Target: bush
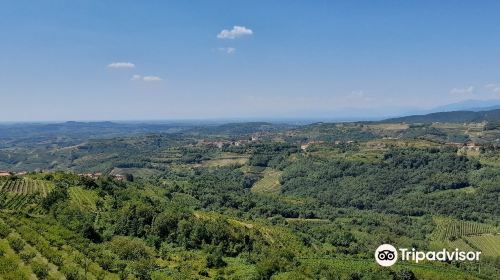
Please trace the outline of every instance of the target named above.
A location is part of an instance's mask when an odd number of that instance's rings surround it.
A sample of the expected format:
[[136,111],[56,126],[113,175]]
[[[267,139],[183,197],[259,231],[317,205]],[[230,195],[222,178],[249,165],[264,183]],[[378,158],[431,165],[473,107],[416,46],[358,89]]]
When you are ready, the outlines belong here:
[[10,234],[11,230],[7,225],[2,222],[0,222],[0,238],[5,238]]
[[24,248],[25,244],[25,242],[21,239],[18,237],[13,237],[9,239],[9,244],[13,250],[17,253],[18,253]]
[[215,250],[215,251],[210,253],[207,257],[207,267],[210,268],[220,268],[226,266],[227,264],[223,259],[223,258],[222,254],[220,250]]
[[43,251],[43,255],[52,263],[58,266],[61,266],[63,263],[63,258],[60,253],[50,248],[46,248],[48,249],[47,251]]
[[13,259],[9,258],[2,258],[4,257],[0,258],[0,274],[3,275],[9,271],[18,269],[18,265],[17,264]]
[[49,270],[48,265],[39,260],[35,260],[31,265],[32,270],[36,276],[40,279],[46,279],[49,273]]
[[112,239],[106,246],[114,253],[118,255],[121,259],[128,260],[137,260],[152,257],[154,252],[152,248],[148,247],[143,240],[140,239],[121,236],[117,236]]
[[156,269],[156,265],[153,258],[149,259],[140,259],[132,262],[129,266],[129,268],[134,275],[139,279],[144,280],[151,279],[150,274]]
[[415,280],[417,279],[413,272],[410,270],[405,268],[395,273],[393,277],[394,279],[395,280]]
[[85,278],[85,276],[77,269],[79,268],[74,265],[70,265],[68,266],[64,266],[61,268],[61,272],[63,273],[67,280],[84,280]]
[[26,263],[30,261],[36,256],[36,252],[30,249],[28,250],[24,250],[19,253],[20,258]]

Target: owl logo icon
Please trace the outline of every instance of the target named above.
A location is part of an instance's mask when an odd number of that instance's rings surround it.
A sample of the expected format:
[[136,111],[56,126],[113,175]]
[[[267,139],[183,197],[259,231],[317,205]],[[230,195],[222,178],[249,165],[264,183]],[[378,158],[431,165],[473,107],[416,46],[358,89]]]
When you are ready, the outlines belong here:
[[378,247],[375,252],[375,259],[378,264],[385,267],[391,266],[395,264],[397,260],[397,251],[395,247],[389,244],[383,244]]

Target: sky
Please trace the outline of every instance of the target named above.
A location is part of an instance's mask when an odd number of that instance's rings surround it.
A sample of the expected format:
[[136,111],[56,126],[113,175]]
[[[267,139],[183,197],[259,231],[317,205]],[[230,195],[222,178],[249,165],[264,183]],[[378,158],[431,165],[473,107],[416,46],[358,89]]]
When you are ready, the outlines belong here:
[[500,1],[322,1],[318,0],[234,1],[111,1],[101,0],[49,1],[0,0],[0,121],[129,120],[209,119],[240,118],[346,118],[398,114],[466,100],[500,100]]

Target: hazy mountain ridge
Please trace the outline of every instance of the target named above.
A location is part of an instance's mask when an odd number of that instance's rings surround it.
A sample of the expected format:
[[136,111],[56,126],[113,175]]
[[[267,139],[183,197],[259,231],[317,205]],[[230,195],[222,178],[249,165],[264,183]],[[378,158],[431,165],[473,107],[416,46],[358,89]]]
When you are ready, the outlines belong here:
[[454,123],[467,122],[500,121],[500,109],[494,109],[496,110],[482,111],[460,111],[442,112],[432,113],[424,115],[414,115],[402,117],[386,119],[380,122],[393,122],[419,123],[440,122],[449,122]]

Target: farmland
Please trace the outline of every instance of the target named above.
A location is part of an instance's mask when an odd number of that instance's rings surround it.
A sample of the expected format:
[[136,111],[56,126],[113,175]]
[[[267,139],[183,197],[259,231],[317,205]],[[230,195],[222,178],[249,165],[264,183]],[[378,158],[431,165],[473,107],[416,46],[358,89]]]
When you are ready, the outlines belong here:
[[464,221],[460,221],[449,219],[444,219],[436,218],[436,222],[438,225],[436,231],[437,238],[442,239],[455,239],[459,237],[465,236],[487,234],[492,234],[499,233],[500,230],[491,225],[477,223]]
[[480,250],[485,256],[496,257],[500,255],[500,235],[496,234],[497,235],[489,235],[469,236],[465,238],[471,246],[472,246]]
[[71,201],[76,205],[80,207],[87,208],[92,210],[96,210],[96,202],[98,198],[98,194],[91,190],[87,190],[80,187],[72,187],[68,189],[68,193]]
[[[76,248],[66,243],[66,238],[70,237],[69,233],[62,228],[58,227],[43,219],[36,221],[36,224],[31,221],[20,218],[14,219],[8,216],[2,216],[0,227],[2,228],[2,233],[8,244],[4,244],[4,250],[12,255],[13,262],[19,267],[19,274],[13,279],[44,279],[48,277],[50,279],[59,279],[63,278],[72,279],[76,277],[87,279],[119,279],[119,277],[111,273],[107,273],[97,264],[89,260],[87,256],[83,254]],[[76,244],[84,249],[85,244]],[[73,243],[79,239],[72,239]]]
[[43,181],[39,180],[35,180],[24,178],[25,179],[10,180],[0,181],[0,192],[20,194],[24,195],[35,194],[45,197],[50,191],[52,187],[47,183]]
[[0,199],[1,207],[13,210],[26,210],[31,213],[37,214],[43,213],[43,209],[39,206],[39,202],[45,197],[46,197],[53,187],[50,183],[40,180],[34,180],[27,178],[21,179],[0,181]]
[[263,177],[252,186],[252,192],[271,193],[279,193],[280,188],[280,184],[279,179],[281,175],[281,172],[275,170],[269,169],[267,169],[262,173]]

